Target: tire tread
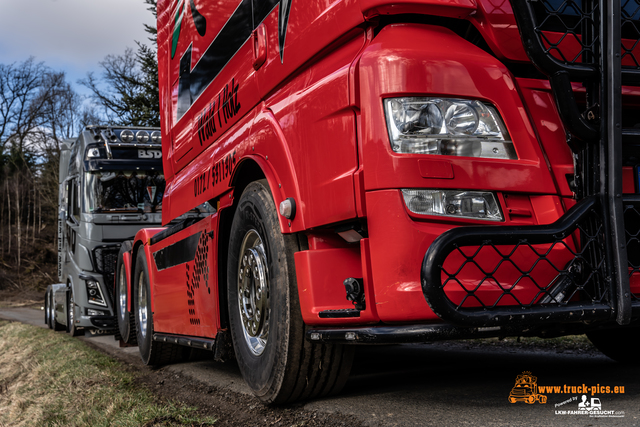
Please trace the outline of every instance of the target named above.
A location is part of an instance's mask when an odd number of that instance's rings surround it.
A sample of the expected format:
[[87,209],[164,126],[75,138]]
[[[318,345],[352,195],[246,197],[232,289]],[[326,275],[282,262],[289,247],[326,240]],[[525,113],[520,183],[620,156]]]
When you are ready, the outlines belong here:
[[[261,180],[247,186],[240,199],[239,206],[247,198],[258,199],[267,211],[267,218],[262,218],[265,230],[275,239],[283,243],[274,243],[285,259],[272,260],[282,275],[287,278],[289,283],[287,308],[289,324],[282,329],[282,338],[288,342],[282,354],[282,364],[274,375],[273,380],[266,388],[253,391],[257,397],[267,404],[286,404],[301,400],[312,399],[339,392],[347,380],[353,358],[353,347],[347,346],[312,342],[305,340],[306,326],[302,318],[297,287],[294,253],[305,249],[305,241],[297,235],[282,235],[274,208],[271,212],[271,208],[275,205],[266,180]],[[236,266],[232,264],[230,256],[228,267],[228,277],[232,280]],[[235,339],[242,341],[241,337],[234,336],[232,327],[232,336],[236,348],[239,344]],[[228,291],[230,295],[233,291],[234,285],[230,280]],[[241,371],[246,368],[240,358],[238,360]],[[232,242],[236,223],[234,218],[232,229]],[[233,251],[231,242],[229,252]],[[230,311],[236,309],[231,306]]]

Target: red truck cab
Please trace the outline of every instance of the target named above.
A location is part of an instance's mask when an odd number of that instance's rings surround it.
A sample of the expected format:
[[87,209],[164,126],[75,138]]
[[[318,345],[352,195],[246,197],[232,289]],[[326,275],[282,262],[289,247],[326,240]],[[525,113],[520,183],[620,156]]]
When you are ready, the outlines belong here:
[[206,205],[205,216],[163,229],[141,230],[127,255],[128,299],[122,303],[121,325],[139,345],[144,363],[157,364],[178,359],[187,346],[211,350],[219,360],[232,347],[244,378],[257,396],[266,402],[283,403],[337,392],[346,380],[353,358],[353,344],[432,341],[439,339],[518,335],[554,336],[586,332],[601,349],[614,358],[627,361],[638,346],[639,272],[638,208],[636,113],[640,92],[636,86],[634,34],[623,24],[639,18],[619,2],[563,1],[427,0],[341,0],[337,1],[263,0],[159,0],[158,5],[158,53],[164,171],[167,185],[163,201],[163,225],[197,206]]

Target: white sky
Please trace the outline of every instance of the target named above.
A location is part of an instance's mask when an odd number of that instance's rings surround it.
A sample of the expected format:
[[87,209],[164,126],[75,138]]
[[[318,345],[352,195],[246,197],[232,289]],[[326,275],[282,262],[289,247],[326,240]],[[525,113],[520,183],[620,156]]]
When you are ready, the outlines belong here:
[[98,63],[108,54],[122,54],[126,47],[136,48],[135,40],[150,44],[148,36],[143,27],[143,23],[154,24],[154,17],[142,0],[0,0],[0,63],[20,62],[32,56],[54,69],[67,72],[67,78],[77,90],[84,92],[75,82],[84,77],[88,71],[101,72]]

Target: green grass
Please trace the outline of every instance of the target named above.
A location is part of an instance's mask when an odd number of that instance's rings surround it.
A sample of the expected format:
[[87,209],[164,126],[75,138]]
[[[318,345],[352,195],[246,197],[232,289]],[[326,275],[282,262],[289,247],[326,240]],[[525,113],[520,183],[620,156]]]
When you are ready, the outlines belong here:
[[211,425],[215,423],[214,419],[200,417],[195,409],[174,402],[159,402],[150,391],[136,383],[135,374],[129,372],[117,361],[87,346],[81,341],[46,329],[14,322],[0,321],[0,426],[148,426]]

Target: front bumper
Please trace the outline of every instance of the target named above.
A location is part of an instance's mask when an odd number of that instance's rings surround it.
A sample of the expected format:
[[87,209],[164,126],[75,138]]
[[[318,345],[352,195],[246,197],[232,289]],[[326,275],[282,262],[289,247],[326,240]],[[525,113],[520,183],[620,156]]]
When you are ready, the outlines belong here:
[[93,326],[99,329],[113,329],[117,328],[116,316],[90,316],[90,321]]

